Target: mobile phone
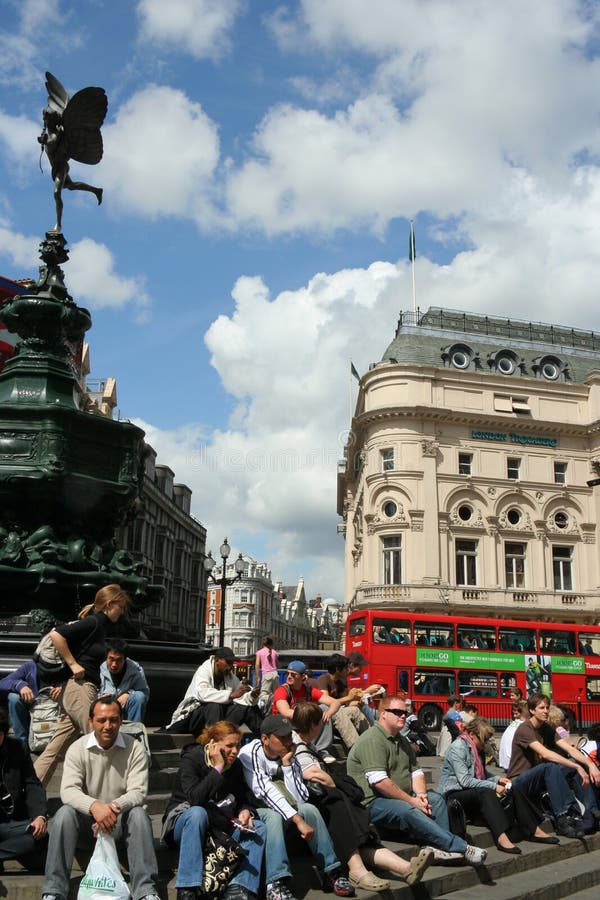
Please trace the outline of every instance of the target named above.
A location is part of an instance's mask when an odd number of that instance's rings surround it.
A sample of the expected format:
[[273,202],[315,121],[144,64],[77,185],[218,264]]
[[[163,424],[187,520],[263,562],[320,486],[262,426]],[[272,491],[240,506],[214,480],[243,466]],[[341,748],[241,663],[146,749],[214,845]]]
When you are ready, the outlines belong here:
[[250,833],[254,833],[254,829],[251,828],[243,824],[239,819],[233,818],[231,822],[235,828],[239,829],[241,832]]

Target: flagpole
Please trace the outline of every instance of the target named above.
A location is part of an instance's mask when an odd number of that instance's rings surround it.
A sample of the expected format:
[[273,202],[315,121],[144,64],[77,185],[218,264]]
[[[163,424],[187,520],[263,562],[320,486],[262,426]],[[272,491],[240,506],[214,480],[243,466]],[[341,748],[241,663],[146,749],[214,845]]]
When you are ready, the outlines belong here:
[[414,235],[413,220],[410,220],[410,244],[409,242],[410,253],[412,280],[412,291],[413,311],[415,318],[415,324],[416,322],[416,314],[417,310],[416,303],[415,267],[415,240]]
[[352,406],[352,377],[353,379],[352,370],[352,361],[350,358],[349,382],[349,422],[352,422],[353,411]]

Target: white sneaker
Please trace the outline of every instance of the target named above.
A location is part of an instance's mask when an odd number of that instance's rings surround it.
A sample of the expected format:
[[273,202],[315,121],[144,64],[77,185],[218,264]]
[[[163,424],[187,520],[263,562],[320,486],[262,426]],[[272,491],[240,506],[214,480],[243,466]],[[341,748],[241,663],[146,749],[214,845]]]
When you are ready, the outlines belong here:
[[487,850],[470,845],[467,845],[464,856],[466,862],[474,866],[484,865],[487,857]]
[[446,851],[437,848],[433,848],[433,861],[436,863],[446,863],[464,859],[464,854],[458,852]]

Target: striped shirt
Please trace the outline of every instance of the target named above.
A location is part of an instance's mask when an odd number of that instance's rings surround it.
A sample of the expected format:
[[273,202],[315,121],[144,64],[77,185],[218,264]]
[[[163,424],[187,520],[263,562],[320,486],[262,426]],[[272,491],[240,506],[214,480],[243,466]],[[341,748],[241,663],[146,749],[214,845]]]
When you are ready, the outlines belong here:
[[[273,780],[280,777],[281,759],[270,760],[266,755],[260,739],[256,739],[241,748],[238,758],[242,764],[246,782],[261,805],[272,809],[281,815],[283,819],[287,821],[297,814],[298,810],[289,802]],[[301,770],[297,760],[293,757],[291,766],[282,768],[283,778],[287,790],[297,803],[307,802],[309,796],[307,788],[303,780]]]

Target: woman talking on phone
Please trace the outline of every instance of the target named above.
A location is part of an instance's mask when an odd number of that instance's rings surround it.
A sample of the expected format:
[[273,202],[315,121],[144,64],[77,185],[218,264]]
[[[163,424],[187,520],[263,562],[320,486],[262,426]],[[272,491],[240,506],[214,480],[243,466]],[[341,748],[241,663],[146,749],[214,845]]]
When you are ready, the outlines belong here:
[[203,846],[207,832],[212,828],[232,836],[247,852],[230,882],[223,900],[255,900],[258,893],[266,827],[255,815],[253,796],[246,785],[241,764],[237,758],[241,742],[242,732],[230,721],[221,721],[205,728],[195,742],[187,745],[182,749],[180,765],[172,795],[163,818],[163,839],[166,843],[179,846],[180,851],[176,885],[178,900],[196,900],[200,895],[203,878]]

